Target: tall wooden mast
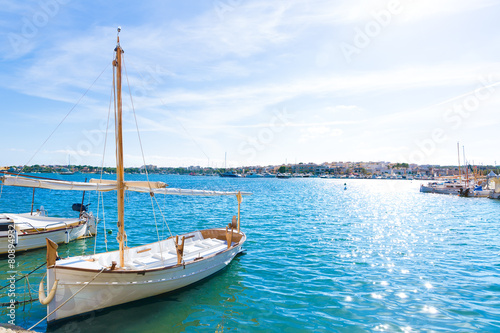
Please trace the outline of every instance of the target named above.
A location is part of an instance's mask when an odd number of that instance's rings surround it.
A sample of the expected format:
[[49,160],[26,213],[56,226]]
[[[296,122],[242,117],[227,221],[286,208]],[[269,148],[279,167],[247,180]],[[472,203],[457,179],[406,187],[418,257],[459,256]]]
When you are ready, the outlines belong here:
[[120,267],[124,267],[124,251],[126,236],[124,228],[124,174],[123,151],[122,126],[122,98],[121,93],[122,79],[121,75],[122,65],[122,55],[123,51],[120,45],[119,38],[119,33],[122,28],[118,28],[117,41],[117,45],[115,49],[116,57],[113,64],[116,68],[116,89],[117,109],[115,123],[116,121],[116,152],[117,174],[117,196],[118,218],[117,225],[119,229],[117,237],[119,244]]

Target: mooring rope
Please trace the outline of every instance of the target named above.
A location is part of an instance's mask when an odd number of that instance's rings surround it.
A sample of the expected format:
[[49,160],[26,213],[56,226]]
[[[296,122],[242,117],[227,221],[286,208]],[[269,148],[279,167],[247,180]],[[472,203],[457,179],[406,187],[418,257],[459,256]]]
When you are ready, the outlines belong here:
[[81,291],[86,287],[99,275],[107,268],[105,267],[103,267],[89,282],[85,284],[74,294],[65,301],[55,309],[46,316],[39,321],[28,329],[29,330],[31,330],[46,319],[56,311],[66,304],[69,301],[73,298]]
[[[39,266],[23,276],[22,276],[14,281],[14,284],[18,281],[33,273],[33,272],[37,270],[46,264],[45,262]],[[8,285],[1,287],[0,290],[2,290],[7,287],[11,285],[12,284],[8,284]]]

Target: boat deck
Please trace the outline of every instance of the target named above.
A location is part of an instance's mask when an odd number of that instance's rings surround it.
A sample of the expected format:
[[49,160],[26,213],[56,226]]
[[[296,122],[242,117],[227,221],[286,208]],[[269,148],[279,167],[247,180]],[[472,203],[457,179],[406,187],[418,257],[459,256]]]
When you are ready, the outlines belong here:
[[[174,238],[169,239],[141,246],[126,249],[125,254],[125,267],[116,269],[135,270],[141,270],[173,266],[177,265],[177,256]],[[183,259],[185,263],[214,255],[227,250],[227,242],[216,238],[203,238],[201,232],[197,231],[182,236],[191,237],[185,240]],[[114,251],[87,256],[81,256],[57,260],[56,267],[66,267],[98,270],[111,267],[113,262],[119,263],[119,251]]]
[[55,229],[71,227],[80,224],[84,222],[81,218],[62,218],[42,216],[37,215],[23,214],[17,214],[5,213],[0,215],[0,219],[3,221],[13,221],[15,225],[16,230],[23,232],[23,231],[27,232],[31,230],[51,230]]

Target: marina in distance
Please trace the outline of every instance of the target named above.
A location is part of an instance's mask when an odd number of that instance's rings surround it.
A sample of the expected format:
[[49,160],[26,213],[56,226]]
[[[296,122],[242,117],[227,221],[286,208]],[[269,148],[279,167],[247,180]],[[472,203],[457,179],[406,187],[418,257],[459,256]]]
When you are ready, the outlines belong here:
[[[348,329],[369,331],[377,329],[425,331],[429,326],[437,330],[495,331],[498,324],[496,299],[500,292],[494,279],[498,258],[500,229],[495,217],[499,210],[498,200],[481,200],[419,192],[420,185],[428,181],[301,178],[281,179],[231,179],[219,177],[197,177],[173,175],[151,175],[151,180],[164,182],[175,188],[192,188],[248,191],[254,194],[245,198],[242,207],[242,225],[248,238],[245,246],[246,254],[235,259],[229,268],[187,289],[76,318],[50,329],[61,333],[74,326],[84,333],[106,329],[128,332],[156,330],[159,326],[173,332],[229,329],[252,330],[304,330],[327,331]],[[198,199],[165,197],[160,203],[176,234],[189,232],[190,221],[196,216],[205,215],[195,226],[201,230],[231,219],[235,211],[235,199],[230,197]],[[96,252],[108,250],[117,250],[114,202],[112,193],[105,193],[110,210],[99,224],[97,239],[89,238],[60,245],[58,251],[62,258],[78,255],[92,255],[97,244]],[[130,247],[155,241],[156,235],[143,230],[153,227],[147,210],[128,209],[130,225],[127,229]],[[77,193],[69,196],[59,191],[39,189],[35,198],[35,206],[43,204],[50,215],[64,211],[82,197]],[[31,189],[4,186],[0,204],[15,211],[23,211],[30,202]],[[29,327],[48,313],[37,301],[18,306],[17,319],[21,326]],[[45,250],[36,250],[17,255],[18,276],[28,273],[45,259]],[[150,200],[139,193],[130,193],[127,200],[139,208]],[[23,282],[17,285],[18,299],[30,299]],[[37,271],[30,276],[31,286],[37,285],[43,276],[43,271]],[[69,176],[48,175],[81,182],[86,175],[76,174]],[[98,205],[97,195],[90,195],[87,200],[95,210]],[[54,196],[60,199],[48,206],[46,202]],[[126,175],[131,180],[139,180],[141,175]],[[8,270],[7,261],[2,261],[2,270]],[[45,323],[35,329],[43,331]]]

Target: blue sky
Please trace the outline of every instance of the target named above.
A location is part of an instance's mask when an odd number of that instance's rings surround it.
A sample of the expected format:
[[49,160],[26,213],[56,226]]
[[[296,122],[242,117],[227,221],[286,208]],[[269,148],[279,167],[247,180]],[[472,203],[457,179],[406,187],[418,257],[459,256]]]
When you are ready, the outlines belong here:
[[[338,161],[387,161],[426,164],[457,164],[457,141],[465,146],[467,159],[477,164],[493,164],[500,161],[497,147],[500,104],[500,67],[499,2],[489,0],[388,0],[315,1],[311,0],[260,1],[256,0],[167,1],[73,1],[69,0],[1,1],[0,81],[1,115],[3,142],[0,148],[0,165],[66,164],[70,158],[72,164],[100,165],[103,157],[111,88],[111,63],[116,42],[116,27],[121,26],[120,40],[125,53],[125,63],[146,163],[162,166],[223,166],[225,151],[229,166]],[[125,164],[139,167],[143,162],[127,85],[124,87]],[[114,166],[113,128],[111,124],[108,131],[104,165]]]

